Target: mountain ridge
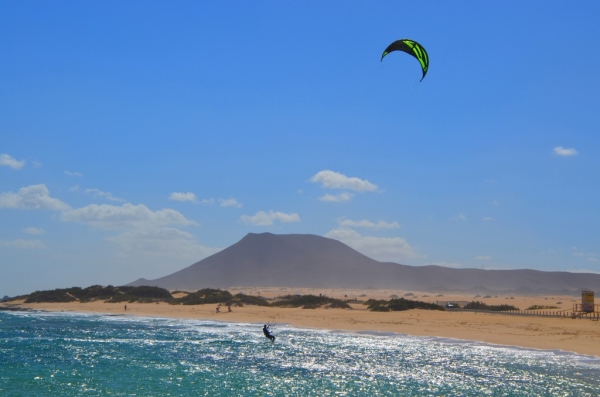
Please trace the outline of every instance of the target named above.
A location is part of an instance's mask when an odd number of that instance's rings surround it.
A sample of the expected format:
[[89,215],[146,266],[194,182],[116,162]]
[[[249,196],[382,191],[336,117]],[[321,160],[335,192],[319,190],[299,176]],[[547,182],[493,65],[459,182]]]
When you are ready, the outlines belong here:
[[494,270],[451,268],[433,265],[423,266],[411,266],[389,262],[380,262],[366,256],[337,240],[309,234],[295,234],[249,233],[238,242],[221,251],[172,274],[152,280],[139,279],[127,285],[134,286],[149,285],[175,290],[194,290],[202,288],[226,288],[235,286],[254,287],[359,288],[381,288],[415,290],[482,290],[499,292],[516,290],[572,292],[585,288],[600,290],[600,274],[587,273],[547,272],[529,269],[507,270]]

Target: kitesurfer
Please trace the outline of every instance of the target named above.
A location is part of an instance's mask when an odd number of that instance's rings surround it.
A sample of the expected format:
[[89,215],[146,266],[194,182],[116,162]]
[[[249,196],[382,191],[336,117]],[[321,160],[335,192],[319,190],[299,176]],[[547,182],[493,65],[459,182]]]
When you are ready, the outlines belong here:
[[275,340],[275,336],[271,334],[270,328],[269,325],[265,324],[263,327],[263,332],[265,336],[266,337],[270,339],[273,344]]

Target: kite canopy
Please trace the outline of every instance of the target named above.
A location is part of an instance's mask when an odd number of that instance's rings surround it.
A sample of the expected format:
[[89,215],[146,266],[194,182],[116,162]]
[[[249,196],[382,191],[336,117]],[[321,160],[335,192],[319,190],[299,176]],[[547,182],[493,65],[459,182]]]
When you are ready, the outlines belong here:
[[426,51],[420,44],[415,41],[408,39],[400,39],[390,44],[384,51],[382,55],[381,62],[385,56],[394,51],[402,51],[411,55],[417,59],[420,63],[422,68],[422,77],[420,81],[422,81],[426,74],[428,70],[429,63],[429,59],[428,55]]

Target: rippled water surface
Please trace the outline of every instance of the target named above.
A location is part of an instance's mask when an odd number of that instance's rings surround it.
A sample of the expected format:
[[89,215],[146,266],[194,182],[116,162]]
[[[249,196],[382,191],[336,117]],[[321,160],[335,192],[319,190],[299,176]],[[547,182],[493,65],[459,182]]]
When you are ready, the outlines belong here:
[[429,338],[340,333],[275,326],[276,343],[272,344],[262,335],[261,324],[228,324],[206,321],[161,319],[58,313],[0,312],[0,395],[51,396],[184,396],[193,395],[220,396],[555,396],[597,396],[600,388],[600,363],[597,359],[558,352],[527,350]]

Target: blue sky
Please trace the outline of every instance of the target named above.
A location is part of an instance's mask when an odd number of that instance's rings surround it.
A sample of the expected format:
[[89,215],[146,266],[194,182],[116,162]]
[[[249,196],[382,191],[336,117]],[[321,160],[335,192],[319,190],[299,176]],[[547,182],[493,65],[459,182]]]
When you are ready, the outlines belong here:
[[[335,238],[376,259],[418,266],[430,264],[467,268],[508,269],[527,268],[552,271],[600,272],[600,145],[598,115],[600,71],[600,2],[585,1],[574,4],[556,1],[454,2],[341,2],[191,2],[29,2],[7,1],[0,3],[0,38],[3,44],[0,83],[0,295],[15,295],[49,288],[127,283],[140,277],[155,278],[172,273],[237,242],[249,232],[308,233]],[[393,53],[380,63],[381,52],[390,42],[411,37],[427,48],[431,64],[423,82],[418,62],[406,54]]]

